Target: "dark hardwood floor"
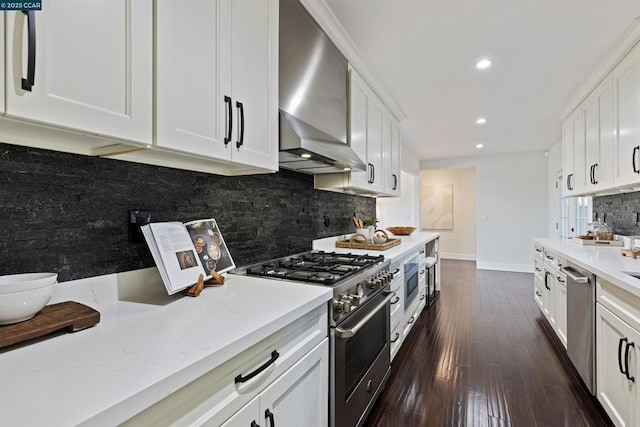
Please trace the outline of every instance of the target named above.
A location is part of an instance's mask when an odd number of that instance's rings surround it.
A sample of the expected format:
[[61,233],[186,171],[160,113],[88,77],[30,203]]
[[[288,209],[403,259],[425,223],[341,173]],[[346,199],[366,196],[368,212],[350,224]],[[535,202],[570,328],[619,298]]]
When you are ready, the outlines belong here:
[[570,364],[559,341],[554,337],[533,299],[533,274],[476,270],[475,262],[443,260],[441,267],[442,290],[436,303],[420,317],[394,361],[386,389],[381,395],[365,425],[403,427],[426,426],[609,426],[610,422],[582,385]]

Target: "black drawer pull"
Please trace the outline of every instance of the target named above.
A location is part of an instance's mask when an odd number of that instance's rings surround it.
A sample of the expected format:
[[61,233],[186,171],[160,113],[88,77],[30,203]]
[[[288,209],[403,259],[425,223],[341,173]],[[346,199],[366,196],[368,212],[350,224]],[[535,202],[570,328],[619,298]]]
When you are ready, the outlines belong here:
[[232,136],[233,122],[232,99],[228,96],[224,96],[224,101],[227,105],[227,121],[228,119],[227,128],[227,134],[224,139],[224,145],[227,146],[231,140]]
[[259,424],[258,425],[254,419],[251,423],[250,427],[260,427]]
[[397,296],[396,295],[395,299],[390,302],[391,305],[394,305],[399,302],[400,298]]
[[394,339],[390,340],[391,343],[394,343],[398,341],[399,337],[400,336],[398,332],[396,332]]
[[407,323],[408,325],[413,323],[415,320],[415,316],[412,316]]
[[275,427],[275,418],[273,413],[268,409],[266,409],[265,412],[265,418],[268,419],[269,419],[271,427]]
[[255,370],[244,377],[241,374],[235,377],[235,383],[243,383],[251,379],[257,375],[265,370],[277,360],[280,354],[275,350],[271,354],[271,358],[261,366]]

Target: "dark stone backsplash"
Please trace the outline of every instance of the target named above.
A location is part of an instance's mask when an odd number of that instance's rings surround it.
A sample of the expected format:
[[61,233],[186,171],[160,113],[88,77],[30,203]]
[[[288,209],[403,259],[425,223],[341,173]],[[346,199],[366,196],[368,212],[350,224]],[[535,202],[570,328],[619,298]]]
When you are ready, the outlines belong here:
[[634,223],[633,213],[640,213],[640,192],[631,192],[612,195],[596,197],[593,198],[593,212],[594,216],[604,220],[608,225],[612,227],[615,234],[626,235],[640,235],[640,224]]
[[372,198],[315,190],[312,176],[284,170],[274,174],[230,177],[24,147],[0,143],[0,274],[47,271],[58,272],[59,282],[155,266],[146,243],[128,244],[127,216],[129,209],[146,209],[151,211],[152,222],[169,221],[186,221],[204,218],[216,218],[235,262],[238,266],[309,250],[313,239],[354,232],[350,217],[355,213],[362,217],[375,215],[376,201]]

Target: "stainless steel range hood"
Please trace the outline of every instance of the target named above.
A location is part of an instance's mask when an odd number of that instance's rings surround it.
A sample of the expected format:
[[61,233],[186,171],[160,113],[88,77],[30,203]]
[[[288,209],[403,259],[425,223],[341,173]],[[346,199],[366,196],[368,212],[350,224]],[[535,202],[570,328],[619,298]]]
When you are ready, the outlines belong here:
[[279,67],[280,149],[280,167],[311,174],[333,173],[348,170],[365,170],[365,164],[347,143],[347,99],[348,87],[347,82],[348,64],[346,60],[300,3],[296,0],[280,0]]

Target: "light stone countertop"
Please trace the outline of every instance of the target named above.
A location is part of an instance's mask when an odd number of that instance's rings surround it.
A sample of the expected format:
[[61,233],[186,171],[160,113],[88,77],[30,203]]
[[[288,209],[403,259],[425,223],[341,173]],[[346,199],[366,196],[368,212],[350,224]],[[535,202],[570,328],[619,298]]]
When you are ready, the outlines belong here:
[[391,238],[401,238],[401,244],[382,251],[376,250],[370,250],[335,247],[336,240],[344,240],[349,238],[352,234],[338,236],[315,240],[313,242],[313,249],[327,252],[350,253],[361,255],[365,254],[376,255],[380,254],[385,256],[385,260],[389,259],[396,261],[411,255],[420,247],[433,240],[439,237],[439,233],[414,231],[410,236],[398,236],[389,234]]
[[535,238],[534,241],[557,253],[557,254],[576,265],[587,270],[636,296],[640,297],[640,280],[632,277],[625,273],[635,273],[640,275],[640,258],[634,259],[627,257],[621,255],[621,247],[617,247],[585,245],[576,243],[569,239],[543,238]]
[[94,327],[74,333],[60,335],[0,353],[0,426],[31,426],[116,425],[240,353],[326,302],[332,297],[332,289],[257,278],[229,275],[224,286],[205,288],[200,297],[168,296],[155,268],[61,283],[57,285],[51,303],[74,300],[93,307],[101,313],[101,322]]

